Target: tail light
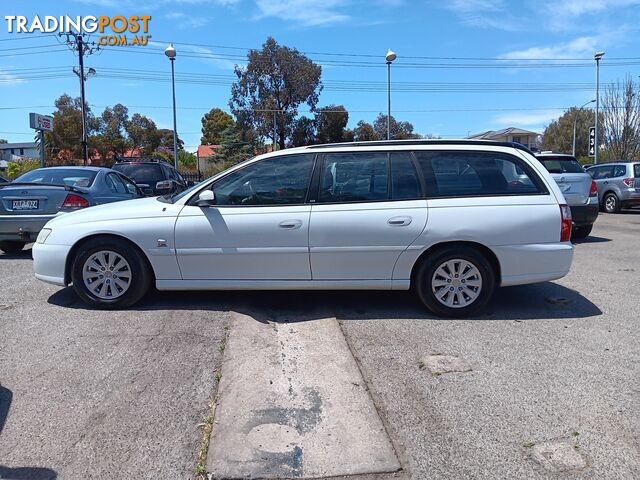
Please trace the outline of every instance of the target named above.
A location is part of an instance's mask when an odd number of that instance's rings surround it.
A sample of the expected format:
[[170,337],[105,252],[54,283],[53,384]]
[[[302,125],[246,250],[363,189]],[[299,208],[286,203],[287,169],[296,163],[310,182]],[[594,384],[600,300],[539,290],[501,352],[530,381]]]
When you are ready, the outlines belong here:
[[164,189],[168,189],[172,188],[173,184],[172,181],[168,180],[163,180],[165,181],[160,181],[156,183],[156,187],[155,188],[160,190]]
[[571,237],[572,225],[572,221],[571,212],[569,206],[564,204],[560,204],[561,222],[561,230],[560,241],[563,242],[569,241]]
[[596,197],[598,196],[597,185],[595,181],[593,180],[591,180],[590,190],[589,195],[591,197]]
[[89,207],[89,203],[87,199],[78,195],[74,194],[68,194],[65,199],[61,206],[62,209],[76,209]]
[[635,179],[633,178],[626,178],[622,180],[625,185],[630,188],[633,188],[635,184]]

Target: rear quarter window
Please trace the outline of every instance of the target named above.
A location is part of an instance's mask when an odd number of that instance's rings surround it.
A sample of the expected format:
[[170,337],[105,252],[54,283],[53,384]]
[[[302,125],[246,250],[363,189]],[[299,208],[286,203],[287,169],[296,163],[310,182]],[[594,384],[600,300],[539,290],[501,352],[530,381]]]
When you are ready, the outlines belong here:
[[638,163],[633,165],[634,175],[635,178],[640,178],[640,163],[639,165]]

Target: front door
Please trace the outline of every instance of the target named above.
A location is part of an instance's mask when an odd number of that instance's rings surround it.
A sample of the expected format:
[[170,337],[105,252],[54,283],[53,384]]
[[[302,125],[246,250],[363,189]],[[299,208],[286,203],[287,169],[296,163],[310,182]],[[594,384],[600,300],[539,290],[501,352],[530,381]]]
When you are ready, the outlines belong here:
[[318,197],[312,208],[309,238],[312,275],[314,280],[391,280],[394,266],[399,256],[420,234],[426,225],[427,215],[426,201],[422,197],[421,186],[410,152],[362,152],[358,153],[332,153],[325,155],[321,166]]
[[176,221],[175,232],[176,252],[183,279],[192,280],[311,280],[308,244],[309,222],[311,207],[305,203],[315,156],[311,153],[270,158],[252,163],[221,178],[212,185],[216,205],[212,207],[185,206]]

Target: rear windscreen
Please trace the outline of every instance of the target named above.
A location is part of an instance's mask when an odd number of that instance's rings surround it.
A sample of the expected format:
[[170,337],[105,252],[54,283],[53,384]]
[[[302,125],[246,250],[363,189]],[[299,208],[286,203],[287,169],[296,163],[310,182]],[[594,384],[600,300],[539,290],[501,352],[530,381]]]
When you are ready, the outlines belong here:
[[165,179],[164,176],[161,165],[157,164],[117,164],[112,168],[122,173],[132,179],[137,183],[154,183]]
[[562,157],[546,157],[544,158],[538,158],[538,159],[550,173],[584,173],[584,169],[576,160],[572,158]]
[[74,186],[77,187],[90,187],[92,184],[97,174],[95,170],[63,168],[42,168],[30,171],[18,177],[14,182],[39,183]]

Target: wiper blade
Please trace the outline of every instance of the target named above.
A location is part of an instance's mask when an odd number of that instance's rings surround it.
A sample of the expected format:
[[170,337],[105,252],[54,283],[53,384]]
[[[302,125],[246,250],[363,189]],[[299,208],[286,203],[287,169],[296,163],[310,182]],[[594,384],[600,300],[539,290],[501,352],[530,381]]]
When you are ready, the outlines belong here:
[[0,188],[11,186],[32,186],[36,187],[39,186],[56,187],[63,188],[67,191],[82,193],[87,193],[87,191],[74,186],[69,185],[65,184],[43,183],[39,182],[13,182],[9,183],[0,183]]

